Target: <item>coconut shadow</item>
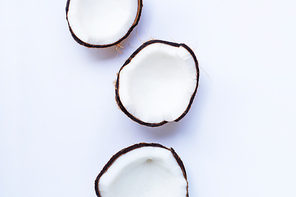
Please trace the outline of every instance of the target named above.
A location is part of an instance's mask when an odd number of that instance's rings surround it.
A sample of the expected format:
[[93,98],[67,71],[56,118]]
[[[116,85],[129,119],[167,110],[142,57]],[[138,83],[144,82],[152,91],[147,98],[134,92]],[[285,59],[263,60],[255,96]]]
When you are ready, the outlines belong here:
[[140,130],[141,133],[142,131],[145,135],[149,135],[151,137],[159,139],[169,137],[167,136],[172,136],[177,134],[180,129],[179,123],[177,123],[171,122],[173,123],[168,123],[164,125],[157,127],[149,127],[141,125],[138,125],[139,128],[136,130]]
[[95,61],[99,61],[113,59],[117,58],[119,52],[117,51],[115,46],[111,46],[113,47],[103,48],[88,48],[84,49],[87,50],[87,54],[89,55],[91,59]]

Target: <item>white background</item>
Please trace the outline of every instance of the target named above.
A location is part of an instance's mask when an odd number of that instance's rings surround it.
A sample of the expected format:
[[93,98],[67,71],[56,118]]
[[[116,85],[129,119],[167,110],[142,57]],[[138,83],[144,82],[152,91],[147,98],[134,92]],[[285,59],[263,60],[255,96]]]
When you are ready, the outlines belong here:
[[[97,175],[111,156],[124,147],[140,142],[156,142],[175,149],[184,162],[187,171],[189,183],[189,193],[191,197],[276,197],[281,196],[296,197],[296,120],[296,22],[295,1],[283,0],[145,0],[141,19],[137,27],[123,44],[123,54],[118,53],[114,47],[106,49],[88,49],[76,43],[70,35],[65,17],[66,0],[41,1],[37,0],[1,0],[0,7],[0,197],[95,197],[93,183]],[[191,110],[179,123],[171,123],[158,128],[148,128],[132,121],[118,109],[115,101],[114,84],[118,70],[133,51],[145,41],[151,39],[160,39],[184,43],[191,47],[195,52],[200,64],[200,85]]]

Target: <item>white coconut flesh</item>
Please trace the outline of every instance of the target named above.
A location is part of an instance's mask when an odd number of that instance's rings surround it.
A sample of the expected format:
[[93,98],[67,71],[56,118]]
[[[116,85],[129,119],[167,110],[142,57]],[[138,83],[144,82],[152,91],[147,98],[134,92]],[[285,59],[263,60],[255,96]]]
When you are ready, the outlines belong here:
[[156,42],[145,47],[133,57],[129,63],[123,67],[119,74],[118,89],[119,98],[124,107],[131,115],[144,122],[153,123],[159,123],[163,121],[174,121],[184,113],[188,106],[197,86],[198,75],[197,66],[193,56],[184,46],[173,46],[168,44]]
[[137,148],[119,157],[100,178],[97,187],[101,197],[162,197],[166,196],[173,197],[186,197],[187,191],[187,181],[184,177],[182,170],[170,150],[158,147],[144,147],[140,148]]
[[67,14],[67,18],[70,26],[75,36],[83,42],[92,45],[108,45],[116,42],[126,35],[129,30],[134,23],[138,16],[139,0],[70,0],[69,6]]

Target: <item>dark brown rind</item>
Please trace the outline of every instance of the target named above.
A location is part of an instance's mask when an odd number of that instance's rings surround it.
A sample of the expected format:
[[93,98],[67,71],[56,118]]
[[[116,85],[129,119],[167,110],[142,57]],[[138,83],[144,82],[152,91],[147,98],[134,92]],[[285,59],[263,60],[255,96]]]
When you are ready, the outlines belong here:
[[67,0],[66,6],[65,11],[66,9],[66,19],[68,24],[69,30],[71,34],[75,41],[81,45],[82,45],[89,48],[105,48],[113,46],[119,44],[129,36],[133,29],[137,26],[141,16],[143,4],[143,0],[138,0],[138,8],[137,15],[135,19],[133,24],[128,31],[122,38],[115,42],[110,44],[102,45],[95,45],[87,43],[78,38],[73,31],[70,25],[68,18],[68,14],[70,3],[71,0]]
[[188,113],[190,109],[197,91],[199,80],[199,70],[198,61],[193,51],[185,44],[181,43],[177,43],[160,40],[150,40],[141,45],[125,62],[119,71],[117,77],[115,88],[115,97],[117,104],[122,111],[131,119],[139,124],[151,127],[156,127],[161,126],[167,123],[168,123],[168,121],[164,121],[157,123],[153,123],[145,122],[135,117],[126,110],[121,101],[120,98],[118,90],[119,90],[119,85],[120,73],[123,68],[128,64],[129,64],[132,59],[144,48],[151,44],[158,43],[166,44],[171,46],[178,47],[182,46],[183,47],[190,53],[194,60],[196,68],[197,78],[196,86],[194,91],[190,99],[190,101],[187,108],[186,109],[178,118],[174,120],[174,122],[178,122],[179,121]]
[[102,197],[98,188],[99,181],[101,177],[109,168],[116,160],[118,158],[124,154],[138,148],[147,147],[156,147],[163,148],[170,151],[176,160],[181,169],[183,173],[183,175],[187,183],[186,192],[186,197],[190,196],[189,195],[188,188],[188,183],[186,171],[184,165],[182,161],[173,148],[168,148],[160,144],[156,143],[138,143],[125,148],[121,150],[111,157],[111,158],[103,168],[96,178],[95,181],[94,185],[96,194],[98,197]]

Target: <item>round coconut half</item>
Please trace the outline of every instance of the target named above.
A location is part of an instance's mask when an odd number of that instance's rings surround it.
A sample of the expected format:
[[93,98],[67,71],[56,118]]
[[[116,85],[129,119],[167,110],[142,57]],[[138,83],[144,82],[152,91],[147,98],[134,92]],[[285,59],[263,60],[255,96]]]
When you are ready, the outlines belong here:
[[188,112],[195,96],[198,87],[199,73],[198,62],[194,53],[187,45],[159,40],[152,40],[145,43],[136,50],[126,61],[119,71],[116,83],[115,91],[117,104],[124,113],[133,120],[143,125],[154,127],[163,125],[163,124],[174,121],[176,122],[183,118]]
[[95,190],[98,197],[162,197],[166,196],[173,197],[188,197],[188,184],[185,169],[183,163],[180,158],[172,148],[168,148],[162,145],[153,143],[142,143],[138,144],[135,144],[120,151],[113,156],[98,175],[95,181]]
[[142,7],[142,0],[68,0],[66,7],[66,17],[70,31],[73,37],[78,43],[87,47],[93,47],[100,48],[112,46],[118,44],[128,36],[136,25],[137,25],[140,18]]

